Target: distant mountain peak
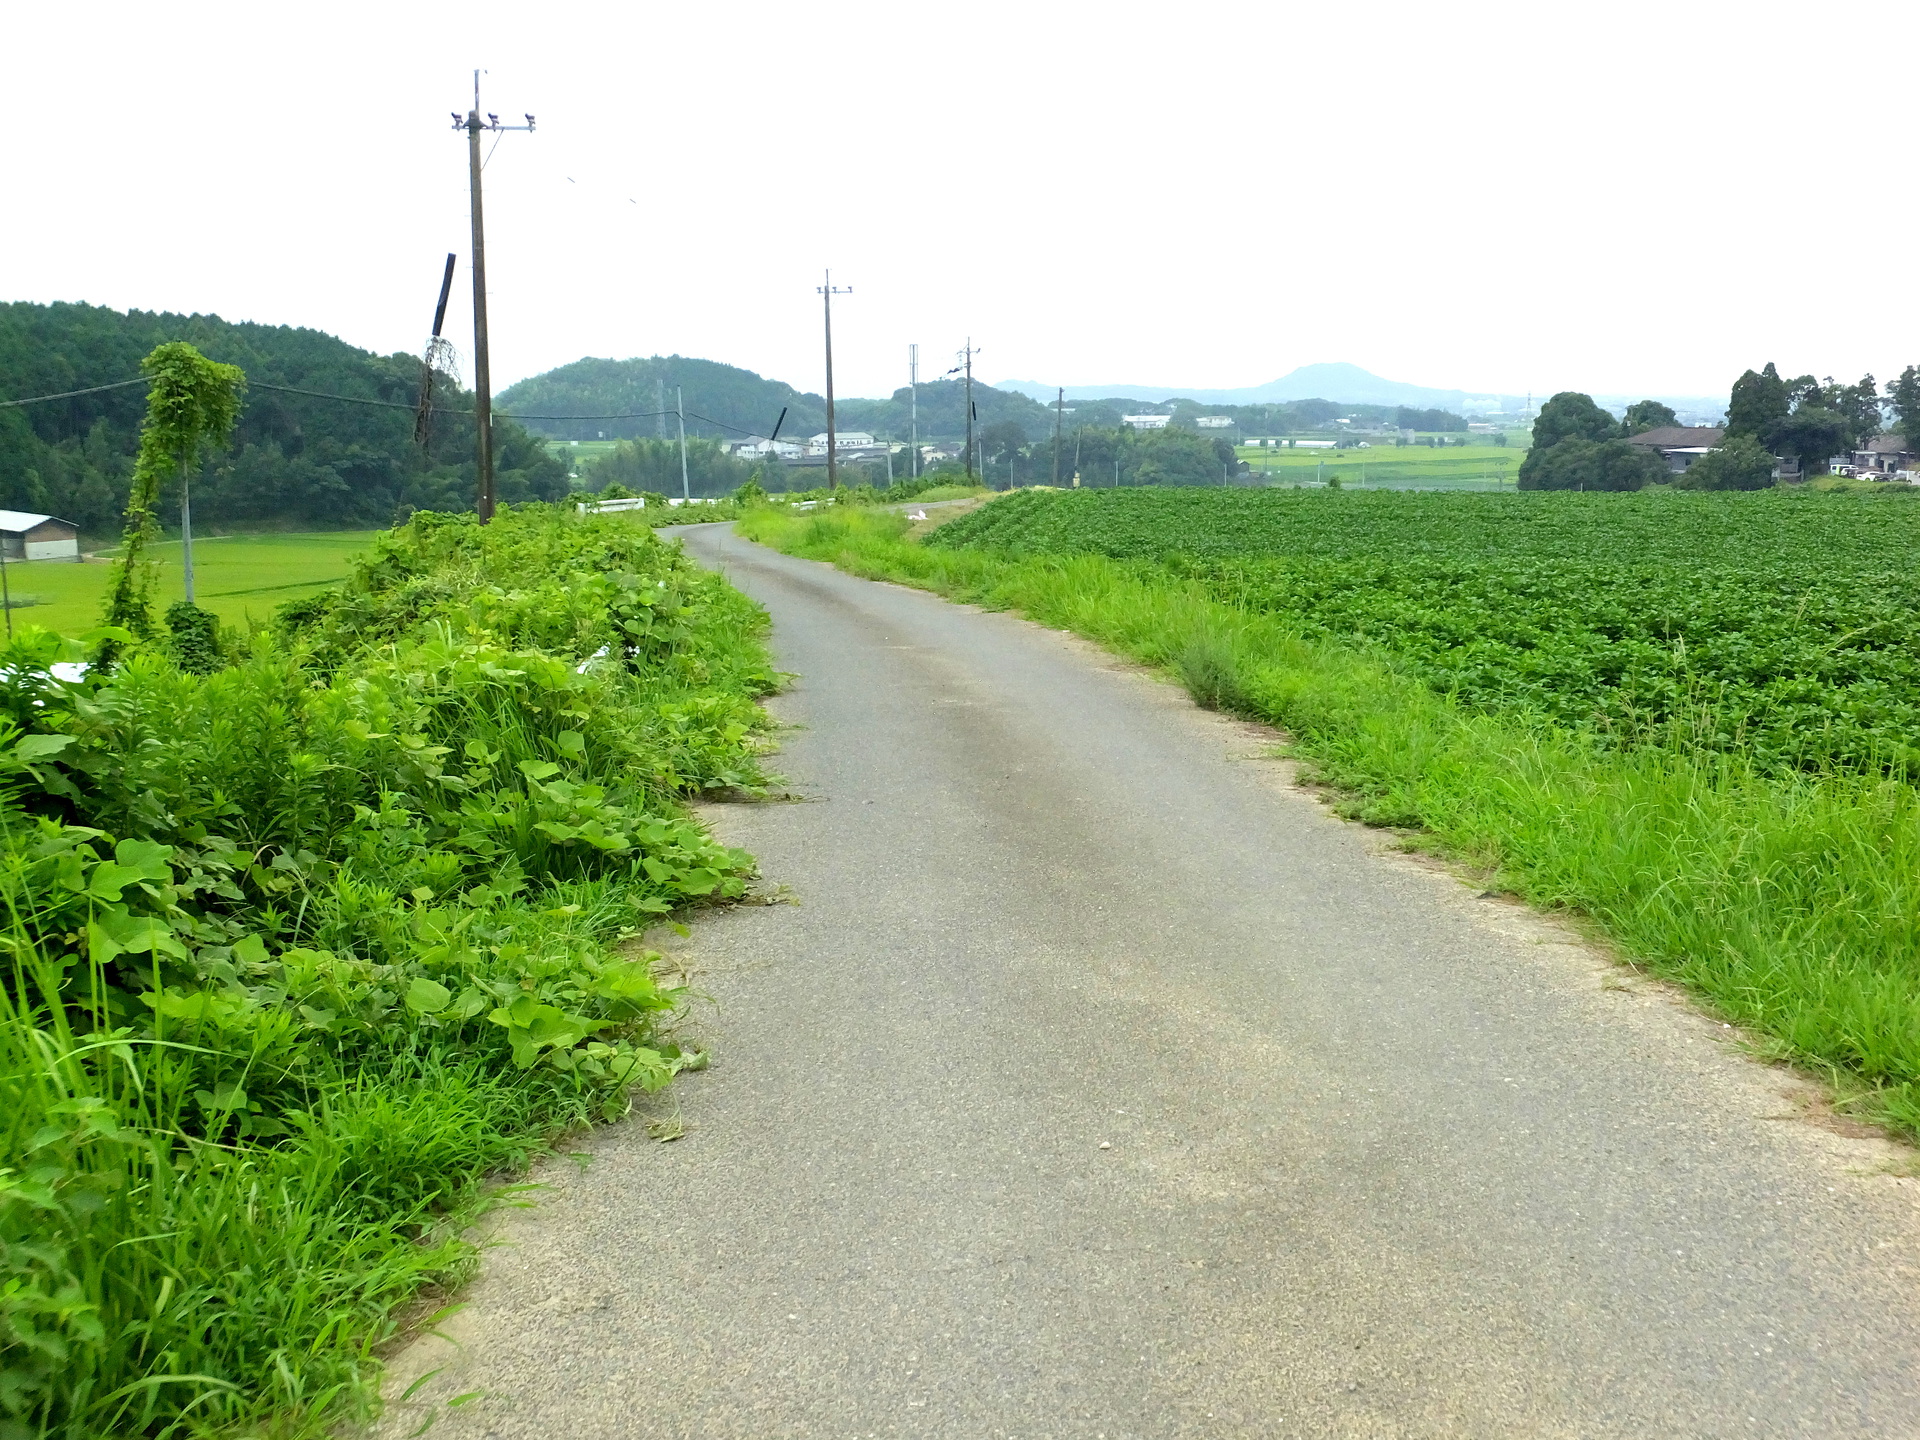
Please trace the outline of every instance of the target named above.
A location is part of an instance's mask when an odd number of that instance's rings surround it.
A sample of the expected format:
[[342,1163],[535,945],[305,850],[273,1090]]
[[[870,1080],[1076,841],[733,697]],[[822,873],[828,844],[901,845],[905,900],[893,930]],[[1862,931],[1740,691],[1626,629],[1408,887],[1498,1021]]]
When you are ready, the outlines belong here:
[[[1314,398],[1348,404],[1382,404],[1458,410],[1470,399],[1502,399],[1492,392],[1438,389],[1385,379],[1349,361],[1306,364],[1275,380],[1257,386],[1229,389],[1123,384],[1065,387],[1068,400],[1127,399],[1156,404],[1180,397],[1204,403],[1239,405],[1280,403]],[[1004,381],[997,388],[1024,393],[1044,403],[1054,399],[1055,387],[1029,381]]]

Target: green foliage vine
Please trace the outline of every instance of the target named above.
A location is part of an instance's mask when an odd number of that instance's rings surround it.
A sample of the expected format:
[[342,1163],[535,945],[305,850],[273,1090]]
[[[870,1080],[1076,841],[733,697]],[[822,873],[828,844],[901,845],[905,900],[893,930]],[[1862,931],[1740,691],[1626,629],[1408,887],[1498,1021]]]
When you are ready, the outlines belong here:
[[[108,595],[104,623],[124,629],[143,639],[152,637],[151,594],[154,568],[144,560],[144,549],[160,533],[156,510],[162,483],[170,474],[184,474],[202,445],[225,443],[238,418],[246,378],[239,367],[211,361],[186,342],[164,342],[142,360],[142,372],[152,380],[124,521],[122,552]],[[103,663],[111,662],[114,642],[109,640],[100,657]]]

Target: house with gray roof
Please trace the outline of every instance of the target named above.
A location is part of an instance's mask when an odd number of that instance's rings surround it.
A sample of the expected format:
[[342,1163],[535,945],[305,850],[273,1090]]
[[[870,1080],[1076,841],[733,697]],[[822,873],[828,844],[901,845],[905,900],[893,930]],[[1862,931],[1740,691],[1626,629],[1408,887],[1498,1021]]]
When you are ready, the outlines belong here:
[[1663,426],[1626,437],[1628,443],[1659,452],[1671,473],[1682,473],[1701,456],[1720,444],[1725,437],[1725,427]]

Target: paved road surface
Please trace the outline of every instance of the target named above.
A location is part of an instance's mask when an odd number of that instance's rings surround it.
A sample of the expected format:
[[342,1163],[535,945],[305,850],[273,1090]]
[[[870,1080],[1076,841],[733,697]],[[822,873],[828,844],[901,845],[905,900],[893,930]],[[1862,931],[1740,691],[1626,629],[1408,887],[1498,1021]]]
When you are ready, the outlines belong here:
[[635,1123],[598,1134],[590,1166],[558,1165],[537,1208],[511,1215],[463,1314],[395,1360],[392,1392],[443,1365],[386,1423],[397,1437],[439,1408],[434,1437],[786,1437],[1661,1436],[1899,1436],[1920,1434],[1915,1182],[1883,1173],[1891,1148],[1804,1119],[1791,1080],[1739,1057],[1719,1027],[1600,963],[1549,925],[1405,858],[1286,787],[1251,728],[1195,711],[1178,692],[1050,631],[782,557],[702,526],[686,544],[771,608],[780,663],[801,677],[777,708],[797,725],[779,762],[807,803],[725,807],[716,823],[798,901],[703,920],[686,946],[713,998],[714,1068],[678,1087],[690,1133],[659,1146]]

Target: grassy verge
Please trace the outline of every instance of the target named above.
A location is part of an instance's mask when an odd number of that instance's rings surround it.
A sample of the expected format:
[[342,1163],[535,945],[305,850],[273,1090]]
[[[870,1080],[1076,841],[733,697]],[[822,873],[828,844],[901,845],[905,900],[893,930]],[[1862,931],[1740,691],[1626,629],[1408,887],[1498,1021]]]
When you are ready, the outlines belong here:
[[719,846],[685,814],[678,796],[758,782],[757,697],[771,688],[762,611],[639,525],[536,506],[504,511],[490,526],[429,514],[376,541],[342,587],[283,608],[274,628],[184,669],[163,642],[131,645],[111,673],[55,679],[64,644],[46,631],[21,632],[0,663],[0,1436],[307,1435],[367,1411],[375,1345],[391,1334],[396,1308],[428,1283],[457,1280],[473,1257],[456,1235],[488,1175],[515,1169],[565,1127],[624,1114],[631,1090],[659,1088],[690,1063],[667,1029],[679,1001],[630,939],[660,915],[743,892],[750,858]]
[[1093,557],[1006,558],[974,550],[925,548],[902,539],[903,523],[892,516],[838,512],[800,517],[760,510],[741,522],[742,533],[782,550],[1064,627],[1180,677],[1199,703],[1273,722],[1289,730],[1299,754],[1350,797],[1350,811],[1368,822],[1418,828],[1427,842],[1496,874],[1498,883],[1539,906],[1577,910],[1649,970],[1690,986],[1728,1019],[1754,1031],[1775,1055],[1827,1070],[1846,1088],[1853,1111],[1920,1136],[1920,980],[1912,963],[1920,933],[1920,795],[1907,784],[1858,776],[1761,776],[1735,759],[1647,748],[1623,753],[1566,730],[1466,712],[1383,660],[1305,638],[1281,615],[1246,613],[1210,599],[1201,586],[1140,563]]

